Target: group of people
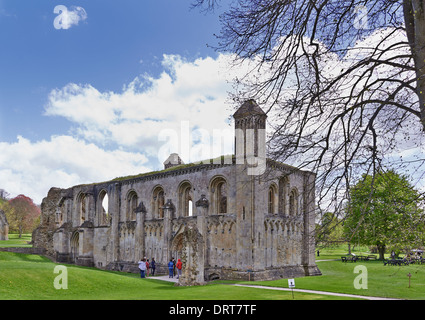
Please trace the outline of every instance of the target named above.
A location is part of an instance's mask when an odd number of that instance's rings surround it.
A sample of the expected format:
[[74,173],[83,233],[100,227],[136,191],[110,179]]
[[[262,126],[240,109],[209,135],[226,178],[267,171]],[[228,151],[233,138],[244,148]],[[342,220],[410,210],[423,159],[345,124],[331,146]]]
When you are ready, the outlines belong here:
[[169,278],[173,278],[176,274],[176,268],[177,270],[177,278],[178,280],[181,275],[182,267],[182,264],[181,259],[178,259],[177,263],[176,263],[174,258],[171,258],[169,263],[168,264],[169,274]]
[[[150,260],[145,257],[138,262],[140,271],[140,275],[142,279],[149,276],[149,269],[151,269],[151,275],[154,276],[156,267],[156,263],[154,258],[152,258],[151,262],[148,261]],[[178,259],[177,263],[176,263],[174,258],[171,258],[169,263],[168,264],[169,274],[169,278],[173,278],[176,274],[176,269],[177,271],[177,278],[178,280],[181,275],[182,269],[182,264],[181,259]]]
[[142,259],[138,262],[140,271],[141,278],[144,278],[149,276],[149,269],[151,269],[151,273],[152,277],[155,273],[156,265],[155,259],[153,257],[150,263],[148,258],[147,260],[145,256],[143,259]]

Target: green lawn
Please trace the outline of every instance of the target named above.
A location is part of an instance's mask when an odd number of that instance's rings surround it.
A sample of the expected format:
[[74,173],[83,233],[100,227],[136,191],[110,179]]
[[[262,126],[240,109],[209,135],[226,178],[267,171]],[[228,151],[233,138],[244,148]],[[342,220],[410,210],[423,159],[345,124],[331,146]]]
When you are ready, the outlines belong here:
[[21,238],[20,239],[18,234],[8,234],[9,240],[4,240],[0,241],[0,247],[31,247],[32,245],[28,243],[31,242],[32,236],[31,234],[23,234]]
[[[375,261],[341,262],[341,256],[347,255],[347,245],[341,245],[336,247],[320,249],[320,257],[316,256],[317,264],[322,273],[322,276],[316,277],[307,277],[295,279],[296,288],[361,295],[392,298],[421,300],[425,299],[425,265],[418,265],[414,264],[407,266],[384,266],[382,261]],[[360,265],[366,267],[367,277],[367,289],[355,289],[354,284],[355,278],[364,273],[360,272],[354,273],[355,267]],[[286,287],[288,286],[286,278],[281,280],[257,282],[259,284],[267,286]],[[351,251],[357,255],[367,255],[371,254],[366,247],[358,247]],[[406,275],[411,273],[411,285],[409,289],[409,279]],[[337,261],[320,261],[323,260],[336,260]],[[389,253],[384,256],[388,257]]]
[[[292,300],[291,292],[238,287],[217,283],[211,283],[205,286],[187,287],[175,287],[173,283],[150,279],[140,279],[137,274],[133,274],[104,271],[96,269],[68,265],[68,289],[54,289],[54,278],[62,274],[55,274],[54,269],[56,265],[42,256],[0,252],[0,299],[27,300],[76,300],[94,299],[99,300],[118,300],[122,299],[129,300],[137,299],[160,300]],[[341,298],[315,294],[296,293],[296,300],[320,300],[341,299]]]
[[[0,252],[0,299],[29,300],[84,300],[88,299],[105,300],[132,300],[136,299],[159,300],[293,300],[291,292],[238,287],[227,285],[232,282],[216,281],[204,286],[188,287],[175,287],[173,283],[150,279],[140,279],[138,275],[125,273],[105,271],[92,268],[86,268],[67,264],[68,278],[68,289],[55,289],[54,284],[55,277],[59,275],[54,273],[54,268],[58,265],[43,257],[39,256],[4,252]],[[317,264],[323,275],[314,277],[295,278],[296,289],[307,289],[370,296],[387,297],[405,299],[425,299],[425,265],[395,266],[384,266],[381,261],[349,262],[345,263],[339,261],[318,261]],[[367,273],[367,289],[355,289],[354,280],[361,273],[354,273],[354,268],[360,265],[365,266]],[[295,292],[295,300],[329,300],[334,299],[343,300],[343,298],[317,294],[310,294]],[[337,259],[346,253],[344,248],[324,249],[317,259]],[[249,284],[259,284],[265,286],[288,287],[287,279],[273,281],[249,282]],[[408,288],[408,272],[412,275],[410,288]]]
[[[323,275],[316,277],[307,277],[295,279],[296,288],[353,294],[358,295],[372,296],[405,299],[425,300],[425,265],[393,266],[384,266],[381,261],[371,261],[351,263],[351,262],[344,263],[340,261],[317,262],[317,264]],[[354,268],[360,265],[366,267],[367,275],[367,289],[356,289],[354,286],[354,279],[362,273],[354,273]],[[287,280],[265,281],[261,282],[261,285],[283,287],[287,287]],[[411,273],[411,288],[408,287],[409,282],[406,274]]]

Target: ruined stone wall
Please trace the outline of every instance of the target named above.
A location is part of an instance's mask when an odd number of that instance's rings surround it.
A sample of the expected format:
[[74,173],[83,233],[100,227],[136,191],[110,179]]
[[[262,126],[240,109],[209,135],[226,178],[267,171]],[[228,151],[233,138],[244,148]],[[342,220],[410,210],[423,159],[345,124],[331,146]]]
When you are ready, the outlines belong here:
[[[306,214],[312,207],[310,202],[313,195],[305,196],[305,174],[286,167],[286,184],[281,188],[282,170],[271,170],[267,176],[247,178],[243,170],[238,170],[235,165],[201,165],[188,168],[119,181],[111,181],[97,184],[77,186],[67,189],[52,188],[42,203],[42,222],[35,232],[33,238],[36,247],[44,248],[60,261],[94,266],[107,269],[132,272],[138,272],[137,263],[142,257],[155,258],[159,270],[166,269],[166,265],[172,256],[177,259],[184,254],[185,244],[179,245],[175,237],[189,226],[196,227],[202,238],[202,262],[205,278],[246,279],[248,275],[260,279],[271,279],[284,275],[304,275],[304,267],[315,268],[310,242],[306,241],[305,233],[311,230],[312,217]],[[219,213],[215,197],[217,189],[216,178],[227,182],[227,213]],[[159,217],[153,194],[157,187],[163,188],[165,200],[174,207]],[[182,205],[182,186],[190,186],[189,192],[192,203],[192,216],[184,216]],[[274,210],[268,213],[268,189],[273,185],[276,190]],[[289,194],[293,190],[297,190],[296,213],[289,215]],[[102,208],[102,199],[107,194],[109,199],[108,208]],[[207,206],[195,205],[202,197],[207,202]],[[280,199],[279,191],[285,192],[286,196]]]
[[33,243],[33,247],[37,248],[41,248],[45,249],[47,255],[51,256],[55,256],[53,237],[54,233],[57,228],[57,223],[56,225],[55,218],[58,204],[63,195],[64,190],[57,188],[51,188],[48,193],[47,197],[42,200],[41,209],[40,225],[33,231],[32,237]]

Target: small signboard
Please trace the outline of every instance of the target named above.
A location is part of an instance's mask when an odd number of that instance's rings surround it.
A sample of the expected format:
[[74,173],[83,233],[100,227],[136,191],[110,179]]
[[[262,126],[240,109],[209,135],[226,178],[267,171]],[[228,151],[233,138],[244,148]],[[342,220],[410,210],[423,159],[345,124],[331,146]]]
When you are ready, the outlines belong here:
[[294,279],[288,279],[288,284],[289,288],[295,288],[295,284]]

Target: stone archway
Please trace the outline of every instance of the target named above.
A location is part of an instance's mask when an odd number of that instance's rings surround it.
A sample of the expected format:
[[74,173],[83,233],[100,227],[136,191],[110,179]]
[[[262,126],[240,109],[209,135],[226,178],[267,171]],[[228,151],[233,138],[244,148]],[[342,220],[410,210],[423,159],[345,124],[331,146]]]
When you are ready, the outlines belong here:
[[183,248],[184,244],[184,237],[183,233],[179,233],[173,238],[171,246],[171,257],[168,258],[174,257],[176,260],[182,257]]
[[174,258],[180,258],[183,264],[182,275],[179,280],[179,284],[185,286],[204,284],[204,242],[203,237],[195,225],[187,226],[186,224],[175,236],[172,240],[171,247],[171,252],[176,255]]
[[75,262],[74,263],[78,260],[79,254],[80,241],[79,232],[74,232],[71,237],[70,245],[71,247],[71,262]]

